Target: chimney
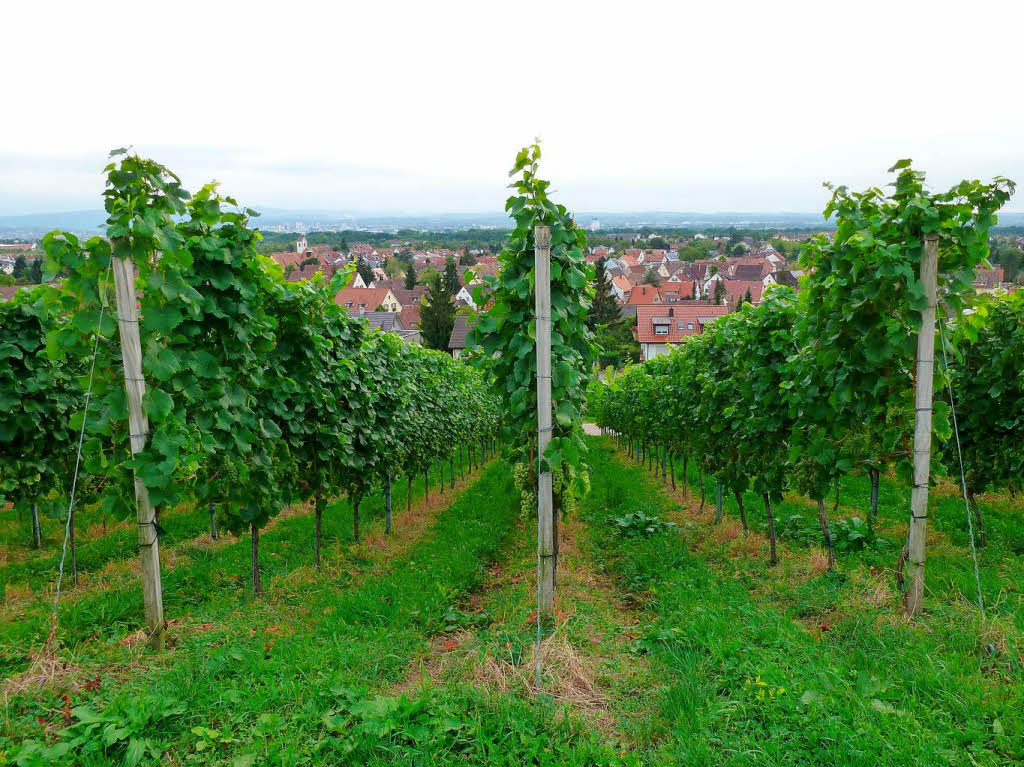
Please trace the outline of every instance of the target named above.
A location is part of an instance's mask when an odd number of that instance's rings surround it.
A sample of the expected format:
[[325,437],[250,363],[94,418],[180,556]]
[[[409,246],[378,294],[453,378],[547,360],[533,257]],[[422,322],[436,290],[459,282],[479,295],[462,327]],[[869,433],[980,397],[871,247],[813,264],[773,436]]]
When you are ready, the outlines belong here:
[[674,317],[674,308],[669,307],[668,316],[670,317]]

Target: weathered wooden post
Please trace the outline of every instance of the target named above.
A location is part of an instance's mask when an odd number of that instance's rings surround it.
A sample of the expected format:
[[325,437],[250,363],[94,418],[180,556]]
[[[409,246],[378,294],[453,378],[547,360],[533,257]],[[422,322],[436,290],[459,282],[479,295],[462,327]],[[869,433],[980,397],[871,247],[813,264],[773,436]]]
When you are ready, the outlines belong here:
[[32,518],[32,532],[33,546],[36,550],[41,548],[41,527],[38,506],[39,505],[34,503],[31,510]]
[[[552,429],[551,362],[550,227],[538,225],[535,229],[535,297],[538,419],[538,465],[543,467],[543,456],[550,442]],[[540,632],[542,622],[550,618],[553,612],[554,570],[553,509],[552,478],[550,468],[538,472],[538,627]],[[538,683],[539,679],[539,658],[538,654]]]
[[385,491],[386,511],[386,526],[385,533],[392,533],[392,506],[391,483],[391,478],[389,473],[385,479],[385,483],[384,487]]
[[[145,387],[141,364],[141,347],[139,331],[134,266],[128,259],[114,258],[112,264],[115,281],[115,289],[125,386],[128,406],[130,446],[133,457],[144,449],[148,432],[148,419],[143,410]],[[150,647],[163,650],[165,634],[158,541],[155,510],[151,503],[143,479],[136,473],[134,479],[145,615]]]
[[932,416],[938,241],[938,234],[930,233],[923,236],[920,276],[927,304],[921,311],[921,321],[918,338],[916,368],[915,422],[910,526],[908,540],[908,562],[909,584],[904,597],[905,616],[910,617],[921,613],[924,588],[924,572],[930,469],[930,451],[932,427]]

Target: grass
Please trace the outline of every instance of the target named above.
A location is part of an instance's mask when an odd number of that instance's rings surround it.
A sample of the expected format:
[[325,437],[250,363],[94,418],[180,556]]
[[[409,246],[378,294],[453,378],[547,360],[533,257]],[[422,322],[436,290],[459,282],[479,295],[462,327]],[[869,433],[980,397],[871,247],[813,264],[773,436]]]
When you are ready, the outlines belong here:
[[[769,567],[760,508],[752,496],[745,501],[753,530],[744,538],[734,518],[735,504],[726,504],[727,522],[716,528],[710,511],[701,512],[693,499],[672,498],[655,477],[604,448],[596,453],[600,476],[587,520],[595,533],[591,542],[623,586],[644,600],[652,621],[642,645],[666,682],[658,712],[665,732],[658,751],[662,759],[688,764],[1012,764],[1024,757],[1024,719],[1019,598],[1011,597],[1023,573],[1011,541],[992,540],[981,567],[990,620],[984,627],[972,602],[973,572],[968,552],[958,542],[957,497],[943,494],[936,499],[936,529],[930,536],[927,615],[913,624],[902,619],[891,570],[901,543],[899,521],[905,526],[906,490],[889,477],[882,482],[878,541],[859,551],[841,551],[838,572],[825,573],[819,551],[803,531],[816,528],[813,509],[805,499],[791,498],[775,510],[788,524],[780,566]],[[599,533],[622,515],[639,509],[680,523],[679,531],[632,539]],[[1021,506],[986,503],[988,516],[1010,527]],[[853,477],[840,497],[867,499],[867,483]]]
[[[1024,707],[1017,526],[1022,504],[999,496],[981,498],[991,538],[982,556],[983,587],[991,618],[983,626],[971,601],[973,574],[954,488],[936,493],[925,617],[912,623],[902,620],[892,570],[905,528],[906,487],[884,477],[876,535],[840,550],[837,572],[825,572],[813,505],[795,496],[778,505],[781,564],[769,567],[762,509],[753,497],[746,502],[752,530],[744,537],[728,498],[725,523],[715,526],[712,513],[619,454],[608,439],[591,439],[592,489],[576,515],[561,526],[556,622],[543,647],[542,689],[535,689],[535,523],[520,516],[506,463],[497,462],[461,490],[397,515],[395,535],[382,534],[379,498],[363,504],[368,522],[362,544],[351,542],[345,503],[325,514],[325,560],[321,573],[312,570],[308,515],[286,515],[263,538],[266,598],[254,601],[247,580],[248,539],[218,545],[185,540],[168,549],[175,560],[164,577],[174,644],[158,656],[129,641],[138,627],[138,587],[127,558],[116,556],[86,579],[68,602],[60,663],[50,684],[9,692],[0,724],[0,766],[17,756],[18,764],[381,765],[791,765],[1016,764],[1024,757]],[[865,513],[867,482],[856,476],[843,486],[838,518]],[[7,613],[0,622],[0,646],[13,647],[20,630]],[[30,639],[42,628],[29,610]]]
[[[79,548],[80,578],[76,588],[65,573],[59,618],[61,642],[75,652],[89,656],[121,641],[142,627],[141,593],[137,568],[137,533],[131,523],[109,529],[107,534],[81,540]],[[209,541],[207,512],[179,509],[162,517],[161,523],[168,531],[162,542],[162,578],[165,612],[169,616],[192,614],[209,603],[210,611],[220,605],[251,604],[249,535],[235,537],[223,531],[217,544]],[[0,675],[5,676],[24,670],[48,632],[61,544],[54,542],[48,550],[31,551],[27,558],[9,566],[4,586],[4,603],[0,613]],[[261,536],[261,572],[265,582],[313,565],[312,514],[304,504],[284,511]],[[323,518],[323,543],[327,550],[352,543],[351,505],[344,497],[328,505]],[[384,513],[383,494],[377,493],[365,499],[360,508],[362,522],[380,522]],[[406,482],[400,481],[393,486],[393,506],[397,513],[406,505]],[[437,501],[447,497],[437,493],[438,470],[431,472],[432,498]],[[79,516],[84,531],[87,519],[95,532],[99,530],[89,511]],[[412,485],[414,500],[423,497],[421,478]],[[0,519],[7,517],[7,531],[17,526],[9,523],[16,514],[10,510],[0,513]]]

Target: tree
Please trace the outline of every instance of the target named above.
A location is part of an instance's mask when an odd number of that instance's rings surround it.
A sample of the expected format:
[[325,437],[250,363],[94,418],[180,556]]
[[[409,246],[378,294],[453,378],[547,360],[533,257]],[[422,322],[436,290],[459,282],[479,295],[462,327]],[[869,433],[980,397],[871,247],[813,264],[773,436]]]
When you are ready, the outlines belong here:
[[752,304],[752,297],[749,287],[745,293],[741,301],[741,305],[745,303],[748,304]]
[[16,257],[13,268],[12,275],[16,281],[20,281],[25,279],[27,275],[28,267],[27,259],[22,253]]
[[659,286],[661,283],[661,277],[653,267],[649,267],[645,273],[643,279],[643,283],[648,285]]
[[360,276],[368,288],[374,280],[374,274],[366,259],[362,256],[360,256],[357,263],[357,271]]
[[428,348],[446,351],[454,324],[456,311],[454,301],[452,297],[445,288],[442,280],[438,277],[431,281],[429,285],[425,303],[421,311],[420,330],[425,344]]
[[407,263],[402,261],[398,256],[385,260],[382,266],[385,273],[390,280],[398,280],[404,278],[407,268]]
[[459,291],[461,286],[458,272],[454,256],[447,256],[443,280],[445,290],[454,298]]
[[436,279],[442,279],[442,272],[434,266],[427,265],[418,275],[418,280],[420,284],[428,286]]
[[417,281],[417,276],[414,263],[410,260],[407,265],[405,273],[405,290],[412,290],[415,288]]
[[712,302],[716,305],[720,305],[723,303],[726,296],[726,292],[723,280],[715,280],[715,287]]
[[620,320],[620,311],[611,289],[611,285],[603,260],[599,260],[595,266],[595,291],[590,310],[587,316],[586,324],[592,331],[596,331],[599,326],[605,326],[610,328]]
[[[466,266],[472,266],[476,265],[477,261],[475,257],[471,254],[468,247],[464,252],[459,259],[459,264]],[[494,246],[492,244],[492,251]]]

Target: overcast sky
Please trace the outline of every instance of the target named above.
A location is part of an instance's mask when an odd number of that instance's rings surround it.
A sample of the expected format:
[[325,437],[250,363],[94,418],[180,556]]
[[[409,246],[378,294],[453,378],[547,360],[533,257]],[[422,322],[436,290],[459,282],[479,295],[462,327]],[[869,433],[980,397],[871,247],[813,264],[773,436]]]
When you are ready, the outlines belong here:
[[[885,170],[898,158],[912,156],[937,188],[966,176],[985,179],[1001,173],[1024,183],[1024,57],[1020,44],[1024,15],[1022,0],[807,2],[556,2],[280,2],[37,2],[5,4],[0,101],[0,215],[98,207],[107,149],[129,144],[174,168],[192,188],[214,177],[232,194],[251,206],[409,212],[500,211],[515,150],[536,136],[543,138],[543,175],[552,179],[562,201],[574,210],[819,211],[826,200],[824,179],[856,186],[886,183]],[[1024,211],[1024,191],[1009,207]]]

